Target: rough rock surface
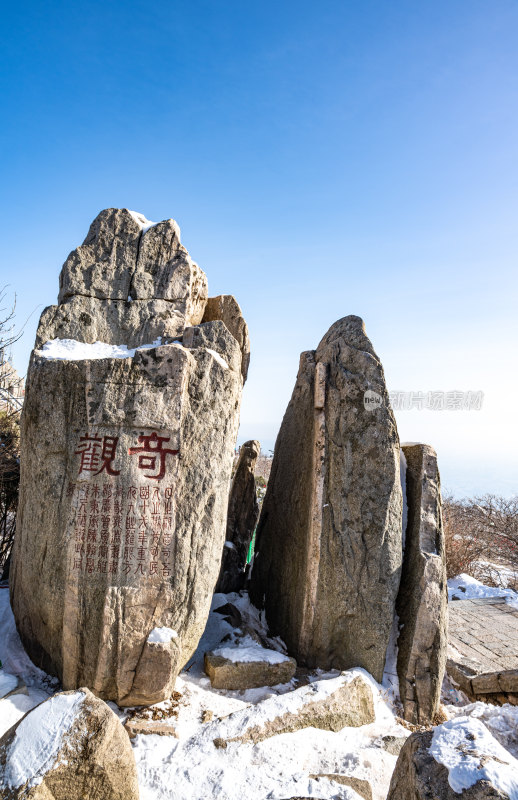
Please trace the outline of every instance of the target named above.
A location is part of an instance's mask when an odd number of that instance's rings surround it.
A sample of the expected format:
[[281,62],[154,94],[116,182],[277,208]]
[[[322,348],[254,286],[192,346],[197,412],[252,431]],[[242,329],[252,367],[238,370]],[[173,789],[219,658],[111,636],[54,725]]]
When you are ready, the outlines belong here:
[[447,640],[447,584],[440,481],[436,453],[429,445],[411,444],[402,447],[406,462],[406,488],[408,513],[405,548],[400,587],[396,604],[400,627],[397,668],[405,719],[415,724],[429,724],[438,710],[441,688],[446,664]]
[[361,779],[354,776],[345,775],[337,773],[332,773],[330,774],[318,774],[310,775],[309,777],[317,780],[324,779],[333,782],[337,784],[351,787],[358,795],[366,800],[372,800],[372,789],[370,783],[366,780]]
[[44,343],[53,339],[71,339],[93,343],[98,341],[110,344],[125,344],[131,349],[144,343],[151,344],[161,336],[164,344],[166,340],[181,339],[186,322],[184,314],[167,301],[154,299],[145,301],[102,300],[98,298],[77,295],[67,299],[64,303],[47,307],[43,311],[37,331],[35,347],[40,349]]
[[[388,400],[383,369],[358,317],[350,316],[335,322],[316,349],[302,354],[296,384],[277,439],[271,474],[258,527],[250,590],[253,603],[264,609],[272,633],[280,635],[300,666],[343,669],[360,665],[381,681],[399,584],[402,556],[401,528],[402,498],[399,471],[399,441],[395,421]],[[380,404],[365,407],[364,394],[369,390],[379,396]]]
[[124,722],[124,727],[131,740],[138,735],[151,735],[170,736],[178,738],[178,734],[173,726],[165,722],[139,719],[138,720],[132,719]]
[[448,769],[436,761],[429,751],[433,735],[432,731],[413,733],[405,743],[398,758],[390,784],[387,800],[509,800],[509,796],[496,788],[488,780],[481,780],[471,787],[460,792],[454,791],[450,785]]
[[240,591],[244,586],[247,557],[250,544],[259,516],[259,507],[257,499],[255,481],[255,467],[260,451],[260,443],[254,439],[242,444],[230,492],[228,509],[226,541],[223,552],[220,575],[215,591],[225,593]]
[[[177,673],[193,652],[205,626],[224,541],[229,486],[242,389],[241,348],[222,321],[207,322],[188,348],[177,342],[135,352],[133,357],[71,361],[48,358],[35,351],[31,356],[22,421],[20,502],[11,576],[11,601],[21,639],[34,662],[61,680],[66,690],[86,685],[101,697],[124,705],[151,704],[169,696]],[[62,275],[62,292],[77,286],[81,264],[91,298],[101,280],[100,294],[117,294],[106,286],[118,286],[133,267],[122,259],[136,256],[132,243],[112,241],[117,231],[127,230],[130,240],[136,233],[133,215],[123,209],[100,213],[85,244],[66,263]],[[137,249],[139,262],[149,266],[152,252],[160,262],[155,271],[149,267],[149,280],[170,296],[167,303],[173,310],[174,279],[167,281],[167,269],[175,270],[174,229],[167,221],[139,235],[145,238],[155,231],[148,250]],[[95,323],[98,331],[110,316],[113,300],[95,300],[99,305]],[[74,334],[79,341],[89,342],[90,322]],[[155,238],[161,230],[166,240],[162,250]],[[150,334],[144,325],[141,331],[142,345]],[[96,260],[88,273],[88,257]]]
[[204,656],[204,668],[211,681],[211,686],[218,689],[237,690],[242,690],[264,686],[274,686],[278,684],[287,683],[294,677],[297,666],[295,660],[287,657],[275,663],[260,660],[254,661],[235,661],[224,657],[214,652],[207,652]]
[[101,798],[105,800],[139,800],[136,765],[128,736],[114,712],[103,702],[90,693],[88,689],[83,688],[78,691],[59,693],[29,712],[0,739],[0,794],[3,800],[79,800]]
[[336,732],[346,727],[358,727],[375,721],[375,715],[372,688],[362,675],[345,673],[337,678],[318,682],[300,688],[288,694],[267,699],[255,707],[255,714],[251,716],[247,708],[233,713],[225,719],[225,738],[221,737],[218,722],[210,723],[205,730],[204,735],[220,738],[225,744],[215,746],[224,746],[231,742],[251,742],[255,744],[277,735],[294,732],[309,727]]
[[230,332],[238,342],[240,346],[242,355],[242,368],[243,380],[246,381],[250,360],[250,344],[247,324],[244,319],[239,305],[232,295],[222,295],[211,298],[208,298],[204,311],[203,322],[215,320],[222,320],[225,324]]

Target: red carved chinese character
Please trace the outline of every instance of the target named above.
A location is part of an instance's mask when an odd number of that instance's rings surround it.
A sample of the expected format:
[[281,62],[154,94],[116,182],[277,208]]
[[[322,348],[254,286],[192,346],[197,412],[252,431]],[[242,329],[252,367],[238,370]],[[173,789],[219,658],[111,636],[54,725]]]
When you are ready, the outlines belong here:
[[97,554],[96,553],[96,544],[94,543],[87,543],[87,554],[88,556]]
[[150,569],[149,574],[152,575],[157,575],[158,573],[158,562],[150,562]]
[[173,487],[166,487],[165,490],[165,497],[166,499],[170,499],[173,497],[174,489]]
[[163,562],[162,569],[162,575],[163,577],[167,577],[171,575],[171,570],[169,566],[164,563]]
[[108,554],[108,547],[106,544],[102,544],[100,545],[99,546],[99,557],[105,559],[103,558],[107,558]]
[[118,571],[118,561],[113,559],[110,563],[109,570],[109,574],[116,574]]
[[144,575],[143,565],[144,564],[140,563],[136,566],[134,574],[136,574],[140,572],[140,574]]
[[115,458],[117,445],[118,441],[118,437],[104,436],[104,437],[84,435],[80,437],[80,441],[75,453],[81,456],[81,459],[78,474],[85,472],[92,472],[96,475],[105,470],[108,475],[116,476],[120,474],[120,470],[118,471],[113,468],[113,462]]
[[90,530],[89,528],[87,536],[87,542],[96,542],[97,538],[96,531],[94,530]]
[[142,486],[144,487],[140,487],[139,491],[140,499],[145,500],[149,500],[150,494],[150,486]]
[[112,497],[112,488],[109,484],[105,484],[103,487],[102,495],[103,499],[108,499]]
[[128,530],[127,532],[126,530],[125,541],[126,545],[131,546],[133,546],[135,542],[135,535],[134,531]]
[[107,561],[103,560],[98,560],[97,571],[101,573],[106,573],[107,569]]
[[179,451],[166,448],[163,447],[164,443],[169,442],[171,437],[160,437],[155,431],[150,435],[143,435],[139,436],[138,441],[142,446],[129,448],[129,455],[139,454],[138,463],[139,468],[143,470],[156,471],[156,474],[145,473],[145,477],[156,480],[162,480],[165,474],[165,463],[167,454],[177,455]]
[[74,559],[73,568],[76,569],[81,569],[82,567],[82,558],[80,557]]
[[152,499],[155,500],[160,500],[160,492],[159,487],[156,487],[156,486],[152,488]]
[[131,570],[131,565],[127,560],[123,565],[123,571],[124,575],[128,575]]
[[141,546],[137,548],[137,557],[139,561],[141,561],[145,559],[146,553],[146,548]]

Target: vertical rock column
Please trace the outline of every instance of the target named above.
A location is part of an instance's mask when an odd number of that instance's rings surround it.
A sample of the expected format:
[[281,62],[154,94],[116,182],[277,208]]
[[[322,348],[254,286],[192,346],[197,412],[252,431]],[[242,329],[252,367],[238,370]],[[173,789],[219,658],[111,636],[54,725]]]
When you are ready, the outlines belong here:
[[[30,363],[22,422],[20,499],[11,575],[11,601],[21,639],[35,664],[60,678],[66,690],[86,686],[99,696],[123,705],[151,704],[168,697],[178,672],[192,654],[205,627],[224,542],[228,497],[243,381],[243,351],[221,319],[201,323],[207,298],[207,279],[179,241],[179,230],[172,219],[152,226],[142,217],[124,209],[107,209],[93,222],[85,242],[68,256],[60,277],[60,303],[43,311]],[[99,357],[99,348],[86,346],[101,337],[109,345],[130,345],[136,351],[113,347],[120,357]],[[69,358],[56,357],[49,339],[77,339]]]
[[415,724],[427,725],[431,723],[438,708],[446,662],[447,640],[447,585],[440,480],[436,454],[433,448],[424,444],[409,444],[402,447],[406,460],[406,484],[408,515],[404,556],[401,583],[396,606],[400,627],[397,668],[405,719]]
[[[252,602],[264,609],[272,632],[281,635],[298,663],[311,667],[336,668],[363,667],[381,680],[400,578],[402,554],[401,531],[402,498],[399,474],[399,441],[395,422],[388,400],[383,369],[359,317],[349,316],[334,323],[315,351],[302,353],[296,384],[277,439],[271,474],[258,528],[251,580]],[[377,402],[367,402],[373,396]]]
[[242,444],[230,492],[228,510],[226,539],[222,558],[220,575],[215,591],[224,593],[240,591],[243,587],[245,580],[245,572],[249,547],[259,516],[259,506],[257,501],[254,470],[260,451],[260,443],[254,439]]

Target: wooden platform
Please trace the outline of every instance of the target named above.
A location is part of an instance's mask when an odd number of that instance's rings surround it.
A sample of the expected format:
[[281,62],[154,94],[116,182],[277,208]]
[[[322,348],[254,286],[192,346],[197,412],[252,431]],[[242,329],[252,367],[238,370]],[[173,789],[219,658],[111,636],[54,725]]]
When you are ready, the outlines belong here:
[[465,693],[474,698],[486,696],[502,701],[518,702],[518,610],[507,604],[504,598],[497,598],[453,601],[449,603],[449,646],[447,672]]

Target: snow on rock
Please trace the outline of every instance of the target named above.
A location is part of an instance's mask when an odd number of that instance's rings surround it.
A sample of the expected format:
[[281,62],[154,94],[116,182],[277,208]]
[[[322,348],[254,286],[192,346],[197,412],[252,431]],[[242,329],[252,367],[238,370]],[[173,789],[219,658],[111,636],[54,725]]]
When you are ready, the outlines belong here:
[[467,716],[481,721],[489,730],[496,740],[516,758],[518,758],[518,706],[507,704],[500,706],[493,705],[480,701],[472,703],[468,703],[460,707],[454,706],[445,706],[444,708],[449,718],[461,716]]
[[225,360],[220,354],[213,350],[209,348],[206,348],[207,352],[211,354],[214,358],[224,369],[228,369],[228,364]]
[[465,573],[463,573],[452,579],[448,580],[448,598],[451,602],[453,598],[465,600],[472,599],[479,599],[495,597],[505,597],[507,603],[518,609],[518,592],[508,588],[492,587],[487,586],[478,580]]
[[129,358],[134,356],[137,350],[151,349],[161,345],[162,341],[162,337],[158,337],[153,343],[140,345],[138,348],[128,349],[127,345],[113,345],[101,342],[97,342],[89,344],[70,339],[61,339],[57,338],[47,342],[43,346],[40,350],[36,350],[36,354],[45,358],[55,360],[87,360],[109,358]]
[[218,648],[212,652],[214,656],[222,657],[235,663],[239,662],[243,663],[260,662],[265,662],[271,664],[277,664],[289,660],[288,656],[274,650],[264,648],[249,635],[247,635],[239,640],[237,644]]
[[474,785],[481,780],[487,780],[497,789],[507,794],[510,800],[518,800],[518,761],[492,736],[490,732],[480,720],[473,717],[459,716],[441,725],[434,729],[430,751],[435,760],[447,768],[449,773],[448,782],[453,791],[460,793]]
[[[379,686],[362,670],[354,670],[344,675],[338,674],[284,694],[273,694],[263,702],[243,704],[240,711],[205,725],[192,719],[193,693],[197,693],[196,704],[197,714],[203,706],[221,717],[225,699],[222,693],[188,682],[190,678],[185,672],[177,684],[177,690],[188,693],[188,702],[191,710],[190,735],[185,737],[188,710],[180,705],[177,729],[179,740],[155,736],[137,736],[133,741],[139,776],[141,800],[197,800],[201,797],[216,797],[220,800],[262,800],[266,797],[285,798],[297,796],[357,800],[357,795],[349,788],[315,775],[343,774],[369,781],[373,792],[373,800],[384,800],[396,759],[382,747],[381,738],[385,735],[407,736],[409,732],[397,724],[393,714],[381,698]],[[290,733],[272,736],[255,744],[251,741],[227,741],[290,712],[295,712],[310,701],[324,700],[345,683],[359,676],[368,682],[373,692],[376,721],[358,728],[344,728],[338,733],[310,727]]]
[[4,697],[11,692],[17,687],[18,683],[18,678],[2,669],[0,669],[0,698]]
[[142,214],[140,212],[136,212],[128,209],[129,213],[141,228],[143,233],[144,233],[151,228],[157,225],[158,223],[150,221]]
[[0,660],[5,671],[26,684],[28,694],[15,694],[0,700],[0,737],[30,710],[48,698],[59,686],[58,681],[50,677],[32,663],[25,651],[19,637],[10,605],[8,588],[0,588]]
[[178,637],[178,633],[174,630],[170,628],[166,627],[155,627],[150,633],[147,638],[147,642],[154,643],[169,643],[173,639]]
[[17,788],[28,782],[30,787],[37,785],[43,780],[43,776],[53,767],[62,744],[63,735],[67,732],[80,710],[85,698],[84,692],[79,691],[66,695],[56,695],[32,711],[30,715],[21,721],[7,755],[4,779],[8,788]]

